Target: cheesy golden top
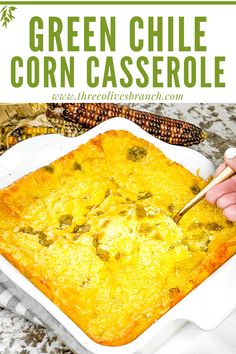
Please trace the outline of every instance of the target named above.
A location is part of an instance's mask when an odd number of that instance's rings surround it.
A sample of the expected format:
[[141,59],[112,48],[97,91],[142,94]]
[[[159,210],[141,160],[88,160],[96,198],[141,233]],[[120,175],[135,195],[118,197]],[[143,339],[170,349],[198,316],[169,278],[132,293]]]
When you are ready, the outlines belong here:
[[127,343],[134,339],[182,298],[236,251],[236,225],[227,221],[216,207],[209,205],[203,200],[176,225],[172,218],[179,209],[205,185],[204,181],[193,175],[181,166],[169,160],[153,145],[124,131],[111,131],[100,135],[54,163],[28,175],[0,192],[0,252],[9,260],[56,304],[83,330],[94,340],[105,345],[119,345]]

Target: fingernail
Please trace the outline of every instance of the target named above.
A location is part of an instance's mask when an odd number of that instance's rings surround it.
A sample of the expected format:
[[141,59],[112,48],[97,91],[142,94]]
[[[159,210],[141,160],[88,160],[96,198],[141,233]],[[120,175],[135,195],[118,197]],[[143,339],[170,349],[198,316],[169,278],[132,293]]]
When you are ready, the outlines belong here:
[[235,158],[236,156],[236,148],[231,147],[233,148],[228,148],[225,152],[225,158],[230,159]]

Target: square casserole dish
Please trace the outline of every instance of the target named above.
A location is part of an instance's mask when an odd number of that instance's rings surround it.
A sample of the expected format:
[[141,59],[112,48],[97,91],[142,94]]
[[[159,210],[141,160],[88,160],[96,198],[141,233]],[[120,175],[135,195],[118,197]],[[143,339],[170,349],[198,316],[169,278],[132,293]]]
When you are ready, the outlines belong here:
[[[91,339],[67,316],[13,266],[2,256],[0,256],[0,269],[6,277],[13,293],[22,299],[23,303],[37,315],[44,325],[52,329],[73,352],[82,354],[88,351],[97,354],[120,354],[124,353],[129,354],[140,352],[150,354],[188,321],[193,323],[205,330],[209,330],[218,326],[236,307],[235,293],[236,289],[236,279],[235,275],[236,263],[236,255],[230,259],[207,279],[132,342],[121,346],[111,347],[98,344]],[[158,148],[171,160],[179,163],[194,174],[199,174],[204,180],[214,173],[214,168],[210,161],[196,151],[186,148],[167,144],[153,137],[145,132],[135,124],[122,118],[115,118],[103,123],[79,137],[73,138],[67,138],[57,135],[41,136],[27,140],[13,147],[0,158],[0,188],[4,188],[23,176],[41,167],[45,166],[102,133],[112,130],[125,130],[151,143]]]

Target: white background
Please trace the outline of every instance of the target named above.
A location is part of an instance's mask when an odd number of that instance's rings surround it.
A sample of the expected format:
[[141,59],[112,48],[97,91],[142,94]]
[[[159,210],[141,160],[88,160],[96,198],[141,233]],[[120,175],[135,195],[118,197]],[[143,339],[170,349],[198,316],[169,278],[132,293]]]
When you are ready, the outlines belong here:
[[[207,55],[207,78],[212,81],[214,76],[213,56],[226,56],[226,62],[223,66],[225,70],[224,79],[227,88],[199,88],[199,78],[197,87],[188,89],[183,86],[176,89],[153,89],[151,85],[145,89],[131,88],[134,93],[150,93],[158,91],[164,94],[169,93],[184,93],[184,102],[236,102],[236,23],[235,19],[236,5],[201,5],[121,5],[53,5],[18,5],[14,14],[16,18],[13,22],[9,23],[7,29],[0,27],[1,54],[0,77],[0,102],[51,102],[53,93],[72,93],[76,95],[83,90],[89,93],[98,93],[110,91],[122,93],[130,92],[130,89],[108,87],[107,89],[98,88],[89,90],[86,85],[86,59],[95,53],[85,53],[81,51],[77,53],[67,53],[67,31],[66,20],[68,16],[80,16],[81,22],[74,27],[79,32],[78,43],[83,49],[83,16],[117,16],[117,48],[116,53],[99,53],[99,47],[95,54],[102,57],[113,54],[118,65],[121,56],[130,55],[134,58],[143,55],[153,56],[158,55],[174,55],[180,58],[190,55],[197,57]],[[193,44],[193,16],[207,16],[207,23],[203,23],[202,27],[205,31],[205,36],[202,40],[202,45],[207,45],[207,52],[192,53],[188,52],[177,52],[149,53],[145,50],[136,53],[130,52],[128,35],[129,31],[129,21],[132,16],[142,16],[145,21],[148,16],[163,16],[164,30],[165,35],[164,42],[167,38],[166,16],[185,16],[186,28],[186,44]],[[23,57],[26,61],[29,56],[35,55],[41,58],[46,55],[58,58],[62,55],[75,55],[75,66],[76,84],[74,89],[68,88],[60,88],[60,81],[57,88],[43,88],[43,64],[40,69],[41,85],[36,88],[28,88],[26,81],[26,72],[24,73],[25,83],[22,88],[12,88],[11,83],[10,62],[12,57],[17,55]],[[48,16],[59,16],[64,22],[62,40],[64,44],[64,52],[49,53],[47,49],[47,41],[48,33],[47,22]],[[29,19],[34,16],[41,16],[44,20],[44,26],[45,48],[44,52],[32,52],[29,47]],[[98,35],[99,21],[92,27],[95,31],[94,45],[99,43]],[[178,28],[176,28],[175,44],[178,44]],[[101,65],[98,75],[103,76],[103,65]],[[147,40],[147,31],[143,31],[143,38]],[[166,78],[165,65],[163,65],[163,77]],[[121,73],[117,64],[117,79]],[[197,74],[200,78],[200,67],[197,65]],[[180,71],[180,81],[183,81],[183,71]]]

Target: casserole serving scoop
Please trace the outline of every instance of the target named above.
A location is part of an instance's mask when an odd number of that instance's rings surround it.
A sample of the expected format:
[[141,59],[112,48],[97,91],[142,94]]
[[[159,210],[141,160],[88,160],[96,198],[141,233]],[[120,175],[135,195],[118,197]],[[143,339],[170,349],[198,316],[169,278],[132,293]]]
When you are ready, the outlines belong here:
[[203,199],[207,192],[213,187],[226,180],[235,174],[235,171],[228,166],[217,176],[202,190],[192,199],[181,209],[179,211],[174,217],[174,221],[175,221],[177,225],[178,223],[185,213],[198,203],[199,201]]

